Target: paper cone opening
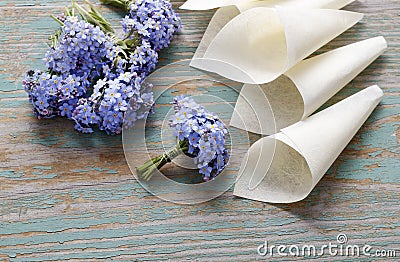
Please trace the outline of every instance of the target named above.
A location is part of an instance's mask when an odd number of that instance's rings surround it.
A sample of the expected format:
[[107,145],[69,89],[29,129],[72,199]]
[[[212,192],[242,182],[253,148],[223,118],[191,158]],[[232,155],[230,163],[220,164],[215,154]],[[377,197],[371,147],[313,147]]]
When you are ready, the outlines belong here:
[[[375,37],[339,48],[312,58],[302,61],[287,72],[268,84],[256,85],[245,84],[242,89],[236,104],[234,113],[231,120],[231,125],[252,132],[260,134],[268,135],[275,134],[274,130],[268,128],[269,123],[275,118],[276,125],[276,129],[279,130],[297,122],[310,115],[327,101],[383,53],[387,46],[386,40],[382,37]],[[245,125],[237,122],[236,115],[240,113],[248,116],[245,120]],[[272,111],[268,112],[263,107],[264,103],[269,103]],[[260,119],[260,124],[252,123],[256,119]],[[250,104],[252,108],[260,109],[249,111]],[[252,112],[258,114],[257,117],[251,115]],[[266,100],[262,101],[263,96]],[[247,101],[243,101],[245,97]]]
[[[301,120],[304,110],[304,105],[302,97],[293,81],[284,75],[282,75],[270,83],[259,85],[244,84],[239,94],[231,120],[229,125],[258,134],[269,135],[274,134],[281,129]],[[238,114],[246,116],[243,120],[238,118]]]
[[[362,18],[362,14],[344,11],[321,9],[279,8],[274,9],[270,8],[258,7],[239,14],[226,24],[210,43],[204,55],[205,62],[201,64],[200,69],[211,71],[238,82],[258,84],[267,83],[275,79],[298,62],[352,26]],[[232,68],[238,68],[251,78],[243,78],[232,72]]]
[[[205,61],[200,69],[211,71],[238,82],[251,83],[260,83],[259,78],[265,79],[272,79],[277,76],[277,72],[281,72],[285,66],[286,50],[286,43],[284,29],[278,15],[276,9],[264,8],[255,8],[238,15],[226,24],[211,42],[204,55]],[[244,78],[233,72],[233,68],[237,68],[246,73],[249,77]]]
[[[253,144],[245,158],[247,162],[243,164],[239,172],[239,178],[234,189],[234,195],[260,201],[275,203],[287,203],[299,201],[307,196],[312,186],[312,176],[305,159],[300,153],[285,143],[272,137],[266,137]],[[266,162],[263,157],[257,158],[260,154],[267,158]]]
[[218,9],[212,18],[201,40],[191,61],[190,66],[198,68],[206,67],[206,65],[202,65],[203,63],[207,63],[207,60],[203,60],[205,53],[210,44],[215,37],[221,30],[225,25],[240,13],[236,6],[229,6]]
[[297,147],[299,151],[305,158],[313,175],[314,185],[318,182],[341,152],[351,140],[381,100],[383,96],[382,90],[376,85],[367,88],[304,120],[281,130]]
[[[266,202],[279,203],[287,203],[301,200],[309,194],[366,120],[382,98],[384,92],[377,86],[371,86],[320,112],[283,130],[275,135],[263,138],[255,143],[248,151],[247,162],[243,162],[239,174],[239,178],[235,186],[234,195]],[[253,184],[257,187],[252,188]]]

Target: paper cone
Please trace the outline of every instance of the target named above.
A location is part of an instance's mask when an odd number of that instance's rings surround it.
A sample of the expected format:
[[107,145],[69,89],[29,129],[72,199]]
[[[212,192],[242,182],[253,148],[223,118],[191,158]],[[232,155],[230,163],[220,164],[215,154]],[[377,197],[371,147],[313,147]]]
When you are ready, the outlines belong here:
[[239,9],[235,6],[229,6],[218,9],[216,12],[209,23],[209,24],[195,53],[189,66],[199,67],[203,61],[202,59],[208,47],[212,41],[225,25],[235,17],[240,14]]
[[180,9],[191,10],[208,10],[225,6],[234,5],[239,4],[243,2],[250,2],[247,0],[187,0],[181,7],[180,5]]
[[238,82],[258,84],[267,83],[275,79],[297,63],[334,38],[355,24],[362,18],[362,14],[344,11],[321,9],[286,8],[280,7],[274,8],[257,7],[246,11],[238,15],[226,24],[210,43],[202,59],[198,62],[192,64],[197,68],[213,72]]
[[[282,6],[287,7],[299,7],[316,8],[339,9],[355,0],[286,0],[278,0],[256,1],[242,0],[230,1],[224,0],[226,1],[189,0],[180,8],[195,10],[203,10],[198,6],[208,7],[206,6],[225,6],[222,8],[218,9],[212,18],[193,57],[190,65],[194,67],[201,67],[201,63],[205,61],[201,60],[203,57],[208,47],[220,30],[231,20],[242,12],[248,9],[259,6],[270,7]],[[224,2],[224,5],[220,4]]]
[[376,85],[363,90],[320,112],[283,130],[278,134],[261,139],[251,146],[239,172],[239,177],[234,189],[234,195],[255,200],[274,203],[287,203],[294,202],[304,199],[312,190],[369,116],[381,100],[383,95],[382,90]]
[[239,3],[235,3],[238,9],[242,12],[252,8],[259,7],[273,7],[280,6],[285,7],[308,8],[332,9],[340,9],[349,4],[355,1],[353,0],[299,0],[267,0],[263,1],[243,1]]
[[187,0],[179,9],[194,10],[207,10],[226,6],[235,5],[242,11],[247,10],[251,8],[258,7],[262,7],[287,6],[293,6],[307,8],[318,8],[335,9],[339,9],[345,6],[354,1],[354,0],[294,0],[267,0],[263,1],[251,0]]
[[[375,37],[339,48],[303,61],[299,63],[277,79],[267,84],[259,85],[255,85],[245,84],[242,89],[237,101],[231,121],[231,125],[254,133],[269,135],[276,133],[275,127],[279,130],[303,119],[311,114],[321,106],[355,77],[384,52],[387,47],[386,40],[382,37]],[[273,121],[276,125],[272,126]]]

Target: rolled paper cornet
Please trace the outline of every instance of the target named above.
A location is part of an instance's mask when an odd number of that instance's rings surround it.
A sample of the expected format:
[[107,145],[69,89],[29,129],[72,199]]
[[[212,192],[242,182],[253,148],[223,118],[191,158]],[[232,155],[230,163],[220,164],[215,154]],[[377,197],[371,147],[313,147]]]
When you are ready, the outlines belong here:
[[[231,119],[231,125],[254,133],[269,135],[276,133],[276,131],[295,123],[309,116],[327,101],[354,78],[383,53],[387,46],[386,40],[380,36],[351,44],[314,57],[300,62],[275,80],[267,84],[257,85],[245,84],[242,88],[236,104],[234,112]],[[275,121],[274,125],[270,124]]]
[[299,201],[307,197],[335,160],[347,145],[382,99],[383,91],[376,85],[365,89],[306,119],[284,129],[275,135],[262,138],[252,145],[242,163],[234,190],[234,195],[265,202],[276,203],[289,203]]
[[203,58],[208,47],[220,30],[231,20],[242,12],[252,8],[261,6],[268,7],[284,6],[289,7],[298,7],[334,9],[339,9],[354,1],[354,0],[299,0],[276,0],[258,1],[238,0],[234,1],[194,0],[188,0],[181,8],[185,9],[198,10],[211,9],[215,7],[205,8],[210,6],[223,7],[216,11],[210,22],[194,55],[190,66],[196,67],[196,63],[201,63],[199,59]]
[[275,79],[290,68],[322,46],[355,24],[362,18],[362,14],[352,12],[326,9],[313,9],[278,7],[274,8],[258,7],[246,11],[236,16],[223,27],[211,41],[202,58],[194,58],[191,65],[200,69],[213,72],[232,80],[245,83],[260,84],[267,83]]
[[233,5],[237,6],[241,11],[246,10],[254,7],[258,7],[262,6],[267,7],[271,7],[279,5],[282,6],[297,6],[305,8],[313,7],[320,8],[335,9],[339,9],[348,4],[354,1],[354,0],[295,0],[266,0],[262,1],[256,0],[187,0],[179,9],[194,10],[206,10]]
[[226,6],[234,5],[242,3],[249,2],[249,0],[187,0],[181,7],[180,5],[180,9],[191,10],[208,10]]

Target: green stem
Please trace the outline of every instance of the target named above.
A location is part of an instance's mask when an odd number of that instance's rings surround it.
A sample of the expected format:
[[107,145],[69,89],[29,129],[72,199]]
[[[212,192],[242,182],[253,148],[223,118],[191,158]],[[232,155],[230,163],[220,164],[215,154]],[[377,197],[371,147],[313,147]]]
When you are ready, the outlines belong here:
[[136,167],[137,172],[139,177],[146,181],[150,180],[156,170],[160,170],[164,165],[171,161],[182,153],[187,153],[189,148],[188,146],[188,142],[189,141],[185,140],[183,141],[179,141],[179,143],[174,147],[165,153],[156,157],[153,158],[144,163],[142,166]]
[[[138,44],[138,39],[139,39],[136,32],[132,30],[132,31],[127,34],[123,40],[117,39],[119,41],[113,41],[116,43],[121,46],[121,48],[125,51],[130,52],[128,53],[133,52]],[[100,0],[101,4],[109,5],[124,9],[124,11],[130,11],[130,5],[136,1],[133,0]]]
[[84,20],[91,24],[99,26],[102,31],[106,33],[114,33],[114,31],[111,26],[111,25],[108,20],[106,20],[96,8],[87,0],[85,0],[85,3],[89,5],[90,9],[89,11],[78,4],[74,2],[72,2],[72,8],[77,10],[78,12]]
[[[129,54],[133,52],[139,43],[137,33],[133,31],[128,34],[124,39],[121,39],[115,35],[115,33],[109,21],[101,15],[101,13],[87,0],[84,2],[90,7],[88,9],[76,3],[72,0],[72,9],[66,8],[64,14],[66,16],[75,16],[75,9],[82,18],[82,19],[91,24],[95,26],[99,26],[102,31],[111,38],[112,41],[117,45],[121,47],[121,53],[125,59],[129,58]],[[106,4],[110,4],[120,6],[128,6],[128,10],[131,1],[127,0],[101,0],[102,3]],[[61,28],[56,34],[50,37],[51,42],[54,47],[57,44],[59,37],[61,34]],[[65,24],[55,16],[51,15],[52,18],[56,21],[62,26]]]
[[[84,2],[89,5],[90,9],[89,10],[76,3],[72,0],[72,8],[65,8],[64,15],[67,16],[75,16],[75,10],[77,10],[83,20],[95,26],[99,26],[102,31],[110,36],[115,39],[116,44],[120,40],[116,37],[109,21],[103,17],[99,11],[87,0]],[[51,42],[53,47],[56,45],[61,34],[61,29],[59,29],[54,35],[50,37]],[[64,23],[54,15],[50,15],[54,20],[62,26],[64,26]]]
[[64,23],[55,16],[54,15],[50,15],[50,17],[62,26],[64,26]]
[[111,5],[116,7],[124,9],[125,11],[129,11],[130,9],[130,5],[135,1],[129,0],[100,0],[100,2],[107,5]]

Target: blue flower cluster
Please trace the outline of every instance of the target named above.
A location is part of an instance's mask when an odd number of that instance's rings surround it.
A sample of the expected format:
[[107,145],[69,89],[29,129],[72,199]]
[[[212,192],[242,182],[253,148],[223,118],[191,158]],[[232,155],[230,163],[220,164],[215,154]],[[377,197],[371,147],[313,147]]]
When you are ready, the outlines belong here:
[[[158,61],[158,54],[155,47],[153,39],[138,33],[137,24],[129,32],[125,30],[125,35],[123,41],[112,34],[112,29],[108,30],[92,24],[69,14],[58,17],[58,21],[62,24],[61,28],[44,59],[47,68],[46,72],[30,70],[21,83],[29,96],[29,99],[33,106],[33,112],[39,118],[50,118],[56,116],[62,116],[75,121],[75,129],[84,133],[92,133],[94,125],[110,134],[117,134],[122,132],[123,115],[130,106],[131,117],[131,126],[136,120],[145,118],[153,106],[153,95],[150,87],[141,87],[144,78],[155,68]],[[174,13],[169,2],[156,0],[150,1],[145,5],[149,8],[154,8],[154,12],[170,15]],[[170,28],[166,24],[159,33],[166,39],[161,42],[169,42],[172,37]],[[176,15],[168,17],[180,25],[180,19]],[[140,5],[143,1],[132,2]],[[91,18],[100,16],[98,12]],[[135,102],[127,104],[131,98]],[[122,24],[126,29],[125,18]],[[103,24],[109,22],[102,20]],[[137,21],[142,21],[139,17]],[[132,36],[136,36],[133,40]]]
[[173,37],[174,33],[181,30],[181,21],[178,15],[173,10],[170,2],[166,0],[137,0],[128,2],[129,8],[129,14],[122,20],[123,28],[126,34],[130,34],[132,38],[136,36],[131,32],[136,32],[141,38],[146,40],[153,46],[156,51],[158,51],[168,46]]
[[181,141],[188,141],[188,146],[187,153],[195,157],[194,160],[199,169],[199,173],[202,174],[204,180],[207,181],[216,177],[225,167],[229,158],[229,154],[225,147],[225,137],[227,133],[227,130],[224,124],[219,120],[217,116],[210,112],[190,98],[182,96],[177,96],[173,100],[175,114],[170,118],[170,126],[174,128],[177,138]]
[[51,46],[45,57],[46,67],[51,71],[57,74],[67,74],[86,80],[82,82],[86,88],[99,74],[104,63],[110,63],[116,56],[116,47],[99,27],[93,25],[81,20],[74,16],[69,16],[64,19],[61,33],[57,45]]
[[63,18],[64,25],[61,27],[61,31],[56,45],[51,46],[44,59],[48,72],[34,71],[28,71],[25,78],[22,83],[29,96],[31,102],[32,102],[35,115],[39,118],[50,118],[59,115],[70,118],[79,100],[85,97],[87,90],[95,80],[100,76],[102,66],[106,64],[111,64],[116,55],[116,46],[100,29],[84,21],[80,21],[77,17],[73,16]]
[[[129,72],[121,73],[117,78],[111,80],[106,78],[98,80],[89,99],[81,99],[78,103],[78,105],[73,113],[72,119],[76,122],[75,128],[82,132],[92,132],[90,125],[98,125],[100,129],[105,131],[109,134],[116,134],[121,133],[124,114],[129,108],[130,116],[130,124],[133,125],[136,120],[146,118],[154,103],[151,89],[141,88],[141,78],[136,75]],[[130,98],[134,103],[129,103]]]

